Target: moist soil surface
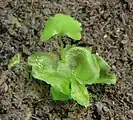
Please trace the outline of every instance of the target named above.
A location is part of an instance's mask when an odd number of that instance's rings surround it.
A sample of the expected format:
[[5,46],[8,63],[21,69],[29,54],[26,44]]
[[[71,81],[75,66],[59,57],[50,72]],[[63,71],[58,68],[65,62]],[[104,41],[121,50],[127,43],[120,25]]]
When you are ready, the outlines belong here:
[[[4,0],[0,1],[0,120],[133,120],[133,1],[131,0]],[[90,107],[86,108],[79,105],[74,101],[55,102],[51,100],[49,93],[50,86],[44,82],[31,78],[26,63],[27,58],[33,51],[51,51],[55,52],[59,51],[60,46],[57,41],[57,37],[52,38],[51,41],[43,42],[40,41],[40,32],[46,20],[51,16],[55,15],[57,13],[62,13],[70,15],[82,23],[83,30],[82,34],[83,36],[81,41],[75,42],[66,37],[62,38],[66,44],[73,44],[79,46],[90,46],[109,63],[113,72],[117,74],[117,85],[96,85],[88,86],[88,91],[94,95],[92,98]],[[7,67],[9,60],[19,51],[23,57],[22,64],[14,67],[9,71]]]

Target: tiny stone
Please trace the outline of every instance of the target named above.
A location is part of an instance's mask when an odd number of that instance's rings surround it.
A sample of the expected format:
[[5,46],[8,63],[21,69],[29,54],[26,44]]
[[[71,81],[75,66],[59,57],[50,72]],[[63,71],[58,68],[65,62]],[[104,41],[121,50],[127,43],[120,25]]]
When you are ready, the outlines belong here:
[[97,52],[96,55],[99,55]]
[[125,40],[122,40],[121,43],[123,44],[125,44],[129,41]]
[[104,112],[109,112],[109,107],[108,109],[105,105],[103,108]]
[[104,39],[108,37],[106,33],[104,36]]
[[0,43],[0,48],[2,48],[3,44],[1,40]]
[[133,110],[130,110],[130,112],[133,116]]
[[116,31],[118,34],[120,32],[120,28],[119,27]]
[[114,105],[115,104],[114,100],[112,104]]
[[6,93],[8,91],[8,87],[6,83],[4,85],[4,92]]

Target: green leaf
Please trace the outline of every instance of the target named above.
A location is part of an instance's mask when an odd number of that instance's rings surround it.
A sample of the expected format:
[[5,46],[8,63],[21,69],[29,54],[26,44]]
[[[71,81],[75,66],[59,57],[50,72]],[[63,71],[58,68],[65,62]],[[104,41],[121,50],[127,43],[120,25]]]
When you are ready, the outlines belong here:
[[36,52],[36,53],[30,56],[29,56],[28,60],[28,64],[32,66],[32,76],[37,79],[44,81],[48,84],[51,84],[52,86],[55,85],[60,87],[61,85],[65,83],[65,84],[69,84],[66,81],[68,80],[68,76],[63,72],[58,72],[57,69],[58,57],[55,55],[44,52]]
[[40,40],[41,39],[42,41],[46,40],[49,40],[52,36],[57,35],[66,35],[71,38],[75,40],[80,40],[81,38],[81,33],[82,29],[81,27],[81,23],[79,23],[79,22],[75,20],[71,17],[67,15],[60,14],[56,14],[54,17],[50,17],[47,22],[41,34]]
[[52,85],[50,86],[55,86],[59,88],[57,89],[61,90],[59,91],[67,95],[71,94],[70,93],[70,86],[69,88],[70,85],[68,77],[65,76],[65,75],[55,71],[56,72],[48,72],[45,70],[39,68],[33,67],[32,68],[32,76],[37,79],[44,81],[48,84]]
[[64,71],[63,73],[64,69],[64,68],[61,63],[58,63],[58,58],[57,56],[52,54],[53,53],[41,52],[36,52],[35,54],[31,55],[28,59],[28,64],[31,65],[32,65],[32,76],[37,79],[44,81],[48,84],[52,85],[53,86],[57,89],[58,87],[59,92],[63,94],[69,95],[70,93],[70,86],[69,88],[70,84],[68,78],[68,77]]
[[32,66],[37,66],[42,68],[43,69],[47,69],[47,71],[53,71],[53,69],[56,69],[56,65],[58,61],[59,57],[58,59],[58,56],[52,53],[44,52],[35,52],[35,53],[29,56],[28,59],[28,64]]
[[55,87],[51,87],[50,92],[53,100],[67,100],[71,99],[69,95],[67,95],[62,92],[60,92],[60,89],[58,87],[54,86]]
[[20,63],[21,55],[22,54],[18,53],[14,55],[9,62],[8,67],[8,69],[10,69],[17,64],[19,64]]
[[92,55],[95,57],[100,68],[100,73],[105,74],[109,72],[110,71],[110,67],[106,61],[101,57],[97,55]]
[[55,85],[59,86],[59,85],[63,83],[65,77],[59,73],[58,73],[55,71],[51,72],[53,71],[50,72],[49,70],[47,73],[46,69],[42,69],[41,67],[33,66],[32,67],[32,76],[37,79],[44,81],[48,84]]
[[42,71],[42,69],[37,69],[33,67],[32,70],[32,76],[37,79],[44,81],[48,84],[50,84],[52,86],[57,86],[60,90],[61,92],[67,94],[67,96],[70,92],[69,87],[69,81],[67,77],[63,75],[58,72],[50,72],[52,73],[48,72]]
[[86,85],[81,85],[79,82],[74,79],[71,79],[71,97],[75,100],[81,105],[87,107],[90,105],[90,94],[88,94],[88,91],[86,87],[84,86]]
[[100,75],[98,79],[97,78],[97,82],[96,80],[95,83],[99,83],[110,84],[115,84],[117,79],[115,74],[111,74],[110,71],[110,66],[106,63],[108,62],[104,62],[106,61],[101,57],[97,55],[92,55],[95,57],[96,57],[98,65],[99,63],[100,71]]
[[66,60],[64,60],[68,65],[69,63],[69,68],[71,69],[72,75],[73,76],[81,83],[79,84],[91,84],[96,80],[98,79],[100,71],[100,69],[97,63],[96,58],[92,55],[90,50],[82,47],[74,47],[70,49],[66,52],[66,54],[64,58]]
[[101,74],[97,81],[96,82],[96,83],[105,84],[116,84],[116,82],[117,78],[115,74],[111,74],[103,75]]

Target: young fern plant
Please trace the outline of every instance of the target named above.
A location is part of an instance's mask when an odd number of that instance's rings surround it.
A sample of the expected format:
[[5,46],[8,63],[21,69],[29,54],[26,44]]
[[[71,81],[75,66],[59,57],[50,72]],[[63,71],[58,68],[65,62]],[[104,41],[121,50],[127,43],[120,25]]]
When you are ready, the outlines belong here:
[[[60,54],[61,58],[56,54],[49,52],[37,52],[33,54],[28,57],[28,64],[33,67],[32,68],[32,76],[37,79],[44,81],[48,84],[52,85],[51,86],[50,92],[53,100],[67,100],[72,99],[76,100],[79,104],[86,107],[90,105],[90,100],[91,96],[90,93],[88,93],[86,85],[90,85],[98,83],[109,84],[115,84],[116,82],[116,75],[110,72],[110,68],[108,64],[99,56],[91,53],[91,48],[82,47],[70,46],[66,46],[66,47],[62,49]],[[41,34],[41,40],[43,41],[48,40],[55,35],[60,35],[58,36],[66,35],[74,40],[80,40],[81,38],[81,33],[82,29],[81,27],[81,23],[80,23],[69,16],[61,14],[57,14],[53,17],[50,17],[47,22]]]

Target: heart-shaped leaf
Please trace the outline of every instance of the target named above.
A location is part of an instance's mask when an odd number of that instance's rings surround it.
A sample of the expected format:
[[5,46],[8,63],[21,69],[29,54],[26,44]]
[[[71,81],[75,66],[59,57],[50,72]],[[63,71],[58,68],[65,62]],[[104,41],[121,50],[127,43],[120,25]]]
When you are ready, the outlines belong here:
[[81,23],[79,23],[79,22],[75,20],[71,17],[67,15],[60,14],[56,14],[54,17],[50,17],[46,23],[46,24],[41,34],[41,38],[39,38],[43,41],[45,40],[49,40],[52,36],[57,35],[66,35],[71,38],[75,40],[80,40],[81,38],[81,33],[82,29],[81,27]]

